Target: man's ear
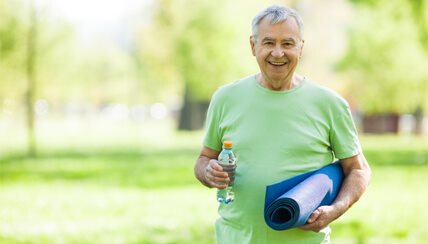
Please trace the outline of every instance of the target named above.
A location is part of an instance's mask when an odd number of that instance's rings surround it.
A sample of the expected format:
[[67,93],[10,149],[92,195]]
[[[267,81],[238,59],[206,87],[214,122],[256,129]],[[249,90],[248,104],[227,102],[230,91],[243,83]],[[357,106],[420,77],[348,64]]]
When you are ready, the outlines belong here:
[[255,49],[255,40],[253,36],[249,36],[251,37],[249,38],[252,52],[253,56],[256,56]]
[[300,48],[300,52],[299,57],[300,59],[302,56],[302,52],[304,45],[304,40],[302,40],[302,44]]

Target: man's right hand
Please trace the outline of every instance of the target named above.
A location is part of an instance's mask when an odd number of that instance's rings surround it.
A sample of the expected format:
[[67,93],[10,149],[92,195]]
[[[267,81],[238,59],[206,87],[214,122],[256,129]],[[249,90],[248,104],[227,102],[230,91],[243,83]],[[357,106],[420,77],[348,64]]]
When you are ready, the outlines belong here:
[[235,171],[236,165],[228,172],[222,168],[217,159],[219,155],[219,152],[214,150],[207,147],[203,147],[201,151],[199,156],[196,161],[194,170],[196,178],[203,184],[208,187],[212,188],[225,189],[228,185],[231,180],[235,178]]
[[230,181],[230,179],[227,172],[223,171],[223,168],[219,165],[217,160],[213,159],[210,159],[205,169],[205,181],[210,187],[214,187],[220,189],[225,189]]

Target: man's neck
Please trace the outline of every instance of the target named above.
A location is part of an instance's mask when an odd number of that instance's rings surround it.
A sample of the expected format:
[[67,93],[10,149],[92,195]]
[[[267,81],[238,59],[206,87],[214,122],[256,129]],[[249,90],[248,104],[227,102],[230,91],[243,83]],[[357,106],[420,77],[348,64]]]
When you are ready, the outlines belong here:
[[261,73],[259,73],[256,77],[256,79],[259,84],[267,89],[277,91],[284,91],[289,90],[295,87],[301,83],[304,79],[304,77],[300,75],[296,74],[293,74],[292,78],[287,81],[281,81],[276,83],[274,82],[270,82],[266,81]]

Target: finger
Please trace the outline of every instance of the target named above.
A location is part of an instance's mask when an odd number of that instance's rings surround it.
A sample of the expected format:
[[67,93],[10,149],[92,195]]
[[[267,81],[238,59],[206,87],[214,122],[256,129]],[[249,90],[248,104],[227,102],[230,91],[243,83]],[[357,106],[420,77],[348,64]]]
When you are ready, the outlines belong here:
[[225,176],[227,177],[221,176],[216,176],[209,173],[207,173],[206,178],[213,183],[221,184],[223,185],[227,185],[230,181],[229,177]]
[[214,169],[218,171],[223,171],[223,169],[220,165],[219,163],[218,165],[218,161],[214,159],[211,159],[209,162],[209,166]]
[[305,231],[309,231],[318,232],[320,231],[320,229],[317,225],[309,224],[310,225],[305,225],[298,228]]
[[312,230],[312,229],[314,226],[314,224],[306,224],[304,225],[299,227],[299,229],[304,230]]
[[209,172],[208,173],[212,175],[213,176],[221,178],[229,178],[228,175],[228,173],[226,172],[219,171],[212,169],[207,171]]
[[311,223],[315,222],[322,213],[322,209],[316,209],[310,216],[307,221],[307,223],[311,224]]
[[226,184],[221,184],[214,182],[213,183],[212,181],[211,186],[218,189],[223,189],[227,188],[228,185]]
[[228,179],[221,178],[212,176],[213,175],[207,174],[206,177],[206,179],[208,183],[211,187],[214,187],[220,189],[225,189],[228,185]]
[[209,165],[207,168],[207,173],[211,174],[213,176],[223,178],[228,178],[228,173],[221,170],[220,171],[214,168]]
[[320,227],[319,223],[317,222],[313,222],[315,223],[308,224],[302,225],[304,226],[299,227],[299,229],[307,231],[310,231],[319,232],[321,228]]

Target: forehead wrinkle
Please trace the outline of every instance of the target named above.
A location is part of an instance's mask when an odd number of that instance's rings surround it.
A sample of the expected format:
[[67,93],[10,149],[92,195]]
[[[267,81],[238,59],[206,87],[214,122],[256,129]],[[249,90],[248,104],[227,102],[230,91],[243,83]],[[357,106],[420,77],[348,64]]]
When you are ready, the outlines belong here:
[[264,41],[274,41],[275,39],[271,37],[265,37],[261,40]]
[[[298,41],[294,38],[292,37],[288,37],[286,38],[280,39],[280,42],[284,42],[289,41],[297,42]],[[270,37],[265,37],[261,40],[264,41],[276,41],[277,39]]]

